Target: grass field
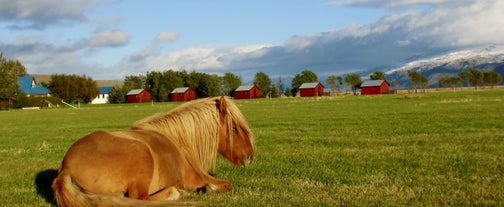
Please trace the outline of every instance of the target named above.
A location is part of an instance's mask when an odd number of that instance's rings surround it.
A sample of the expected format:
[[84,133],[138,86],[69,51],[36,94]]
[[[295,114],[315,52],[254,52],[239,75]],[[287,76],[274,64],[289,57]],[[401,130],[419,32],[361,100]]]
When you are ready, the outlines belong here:
[[[256,138],[256,161],[249,168],[239,169],[222,159],[217,163],[216,177],[230,180],[235,186],[233,191],[221,194],[189,195],[183,199],[202,201],[204,205],[259,206],[417,206],[477,205],[504,206],[504,90],[484,91],[474,91],[374,96],[355,96],[312,98],[262,99],[236,102],[248,120]],[[134,121],[159,112],[165,112],[179,104],[173,103],[154,103],[156,104],[83,106],[79,109],[60,109],[0,111],[0,206],[50,206],[50,192],[47,188],[67,149],[77,139],[97,129],[114,130],[127,129]]]

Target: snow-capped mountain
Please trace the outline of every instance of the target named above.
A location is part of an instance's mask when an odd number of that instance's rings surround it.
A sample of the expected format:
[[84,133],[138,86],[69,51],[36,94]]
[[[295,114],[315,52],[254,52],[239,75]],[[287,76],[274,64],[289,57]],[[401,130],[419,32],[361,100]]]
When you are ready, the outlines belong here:
[[400,67],[385,71],[385,73],[387,80],[391,81],[395,80],[399,87],[407,87],[410,81],[407,75],[409,71],[417,71],[428,78],[430,86],[437,86],[439,75],[452,76],[460,74],[462,71],[476,68],[487,71],[489,69],[501,74],[504,78],[504,50],[497,50],[496,46],[491,46],[484,49],[476,50],[468,50],[453,52],[448,54],[427,59],[418,60],[410,62]]

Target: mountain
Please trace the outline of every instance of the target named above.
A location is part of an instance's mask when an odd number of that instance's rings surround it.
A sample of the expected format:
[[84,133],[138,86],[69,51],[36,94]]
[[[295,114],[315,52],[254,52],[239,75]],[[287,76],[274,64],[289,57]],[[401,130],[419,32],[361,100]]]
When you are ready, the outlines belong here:
[[504,50],[496,50],[496,46],[491,46],[480,50],[467,50],[454,52],[432,58],[413,61],[406,64],[400,67],[391,69],[384,72],[388,81],[390,82],[395,80],[399,88],[404,88],[409,86],[410,82],[408,75],[408,71],[416,71],[427,77],[429,80],[430,87],[437,87],[439,75],[450,76],[454,76],[460,74],[462,71],[477,68],[486,71],[492,70],[500,74],[504,77]]

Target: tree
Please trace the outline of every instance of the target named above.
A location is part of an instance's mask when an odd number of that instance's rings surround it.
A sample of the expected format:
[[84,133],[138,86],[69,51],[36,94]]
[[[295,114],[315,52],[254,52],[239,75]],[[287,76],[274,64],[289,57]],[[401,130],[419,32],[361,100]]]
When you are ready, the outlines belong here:
[[362,81],[360,75],[353,73],[355,74],[349,74],[345,77],[345,81],[348,86],[351,86],[352,90],[354,94],[355,95],[356,95],[356,91],[358,87],[362,84]]
[[384,73],[379,71],[375,71],[374,73],[370,75],[370,79],[373,80],[386,80],[385,75]]
[[204,86],[205,86],[206,91],[206,95],[209,97],[213,97],[218,96],[222,94],[221,88],[222,84],[221,78],[217,75],[212,75],[204,74],[202,83],[200,83]]
[[225,94],[229,96],[233,96],[234,95],[234,91],[242,84],[242,81],[240,77],[232,73],[228,73],[225,73],[222,79],[224,95]]
[[146,87],[146,76],[142,75],[136,75],[138,76],[132,75],[128,76],[126,76],[124,80],[124,84],[123,86],[128,91],[134,89],[145,89]]
[[148,72],[148,75],[152,75],[151,76],[149,80],[150,82],[147,81],[147,77],[143,75],[139,75],[137,76],[133,75],[127,76],[125,77],[123,86],[121,87],[116,86],[114,87],[109,95],[109,103],[125,103],[126,101],[126,97],[125,97],[128,92],[133,89],[142,89],[146,88],[150,90],[149,87],[155,87],[153,88],[159,87],[155,84],[157,84],[158,79],[153,77],[154,76],[161,75],[159,74],[153,74],[155,73],[149,74]]
[[15,101],[23,94],[19,87],[18,82],[18,77],[21,76],[26,75],[26,68],[17,60],[9,60],[4,57],[2,53],[0,53],[0,109],[6,108],[10,108]]
[[493,71],[489,71],[484,73],[484,79],[485,83],[486,83],[491,86],[492,89],[494,86],[499,84],[502,80],[502,76],[500,74]]
[[408,77],[409,77],[411,81],[411,85],[412,87],[415,91],[416,94],[417,90],[417,87],[420,86],[424,89],[428,86],[429,81],[428,81],[427,77],[424,76],[420,73],[416,71],[409,71],[408,73]]
[[274,86],[271,87],[271,97],[276,98],[281,96],[285,89],[283,84],[281,76],[280,78],[279,76]]
[[467,82],[475,87],[476,91],[478,87],[478,86],[482,86],[484,82],[484,74],[481,70],[477,68],[473,68],[468,71],[465,71],[461,73],[462,78]]
[[91,102],[94,98],[100,94],[97,84],[92,78],[84,76],[70,75],[56,74],[51,76],[51,80],[48,85],[52,95],[56,96],[62,99],[67,102],[70,102],[74,100],[78,100],[87,103]]
[[270,93],[272,84],[271,81],[271,80],[268,75],[263,72],[257,72],[254,79],[254,83],[259,89],[261,91],[262,97],[266,97],[268,94],[271,95]]
[[343,78],[340,76],[331,75],[327,77],[326,81],[329,85],[331,89],[331,93],[336,92],[334,91],[340,92],[340,87],[343,83]]
[[116,87],[113,87],[109,95],[109,103],[126,103],[126,97],[125,97],[128,92],[125,87],[120,87],[114,86]]
[[197,97],[210,97],[217,96],[222,94],[221,89],[222,83],[221,79],[222,78],[217,75],[211,75],[194,71],[187,75],[185,86],[190,87],[194,89]]
[[298,91],[300,86],[304,83],[317,82],[318,80],[318,79],[317,75],[313,72],[309,70],[305,70],[300,73],[302,74],[296,74],[293,79],[291,84],[292,88],[291,90],[292,94],[293,95],[297,94]]
[[461,77],[459,76],[450,76],[446,77],[440,77],[440,79],[439,81],[441,85],[448,86],[453,90],[459,85],[463,83],[463,81]]
[[148,73],[146,78],[149,91],[150,91],[156,101],[169,101],[170,98],[169,94],[176,88],[184,86],[184,81],[183,77],[186,75],[186,71],[180,72],[172,70],[167,70],[162,72],[154,72]]

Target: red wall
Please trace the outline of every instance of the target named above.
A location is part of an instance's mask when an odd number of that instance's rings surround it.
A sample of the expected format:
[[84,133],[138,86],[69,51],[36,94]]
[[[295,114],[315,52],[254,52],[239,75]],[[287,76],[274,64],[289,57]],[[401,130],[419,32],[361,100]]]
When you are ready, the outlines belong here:
[[361,90],[361,94],[364,95],[382,94],[386,94],[389,93],[389,88],[388,84],[384,81],[380,86],[376,86],[362,87]]
[[150,92],[146,90],[143,90],[141,93],[133,95],[127,95],[127,102],[130,103],[151,102],[150,101],[152,100]]
[[175,93],[171,94],[171,101],[176,102],[183,101],[187,101],[196,99],[196,95],[194,90],[190,88],[183,93]]
[[324,89],[321,84],[317,84],[315,88],[306,88],[300,89],[300,96],[303,97],[323,96],[324,92]]
[[236,91],[235,94],[235,98],[238,99],[246,99],[259,98],[261,95],[259,88],[257,86],[253,86],[249,91]]

